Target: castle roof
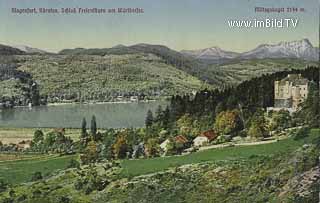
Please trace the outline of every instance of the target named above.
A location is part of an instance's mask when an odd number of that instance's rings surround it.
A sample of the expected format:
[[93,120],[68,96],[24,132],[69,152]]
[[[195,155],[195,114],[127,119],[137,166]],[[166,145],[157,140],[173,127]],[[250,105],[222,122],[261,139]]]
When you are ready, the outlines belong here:
[[285,82],[290,82],[294,85],[305,85],[309,82],[308,79],[302,77],[301,74],[287,74],[289,75],[285,78],[281,80],[280,81],[280,85],[284,85],[287,83]]

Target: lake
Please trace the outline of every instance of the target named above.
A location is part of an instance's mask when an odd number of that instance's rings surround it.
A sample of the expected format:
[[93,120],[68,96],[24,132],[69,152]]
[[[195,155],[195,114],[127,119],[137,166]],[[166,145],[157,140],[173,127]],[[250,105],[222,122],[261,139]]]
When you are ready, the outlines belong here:
[[14,127],[18,128],[27,127],[49,127],[58,128],[62,127],[67,128],[81,128],[82,117],[87,119],[87,127],[90,127],[90,122],[92,115],[96,115],[97,124],[98,128],[113,128],[136,127],[143,127],[144,125],[146,114],[149,109],[154,112],[160,104],[164,109],[167,103],[164,101],[154,101],[152,102],[120,103],[87,104],[70,104],[50,106],[43,106],[28,108],[30,107],[20,107],[12,109],[4,109],[0,110],[0,127]]

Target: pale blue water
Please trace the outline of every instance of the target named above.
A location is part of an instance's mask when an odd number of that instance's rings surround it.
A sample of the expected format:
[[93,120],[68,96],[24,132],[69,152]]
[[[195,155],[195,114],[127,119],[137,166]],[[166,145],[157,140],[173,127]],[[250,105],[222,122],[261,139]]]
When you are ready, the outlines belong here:
[[87,125],[89,128],[92,115],[96,115],[97,125],[100,128],[113,128],[136,127],[140,127],[144,126],[146,114],[149,109],[154,112],[160,104],[164,109],[167,103],[163,101],[156,101],[154,102],[124,103],[87,104],[71,104],[55,106],[46,106],[27,108],[29,107],[24,107],[12,109],[0,110],[0,127],[51,127],[80,128],[81,126],[82,118],[85,117],[87,121]]

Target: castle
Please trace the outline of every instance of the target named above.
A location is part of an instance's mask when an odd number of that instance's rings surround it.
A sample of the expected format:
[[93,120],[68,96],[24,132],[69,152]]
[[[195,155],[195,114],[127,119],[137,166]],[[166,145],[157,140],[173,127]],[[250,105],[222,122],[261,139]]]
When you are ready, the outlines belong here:
[[284,108],[288,110],[295,111],[298,109],[299,105],[300,104],[307,98],[309,85],[309,81],[301,76],[301,74],[289,74],[287,77],[279,81],[275,81],[274,99],[274,105],[275,109],[282,109]]

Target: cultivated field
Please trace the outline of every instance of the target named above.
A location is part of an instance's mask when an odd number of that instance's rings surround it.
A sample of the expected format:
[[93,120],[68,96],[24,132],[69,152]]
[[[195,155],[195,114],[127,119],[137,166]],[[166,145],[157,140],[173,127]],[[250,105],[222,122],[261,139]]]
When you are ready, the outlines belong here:
[[[0,128],[0,141],[4,144],[14,143],[15,144],[20,142],[23,140],[31,140],[35,131],[38,129],[36,128]],[[70,137],[74,140],[78,140],[80,133],[80,129],[66,129],[66,133],[65,135]],[[39,129],[42,130],[44,134],[45,134],[54,130],[53,128],[43,128]]]

